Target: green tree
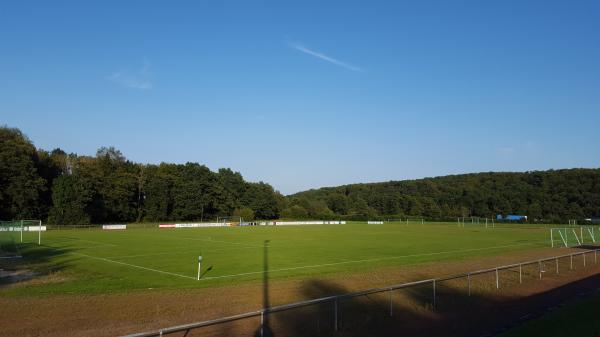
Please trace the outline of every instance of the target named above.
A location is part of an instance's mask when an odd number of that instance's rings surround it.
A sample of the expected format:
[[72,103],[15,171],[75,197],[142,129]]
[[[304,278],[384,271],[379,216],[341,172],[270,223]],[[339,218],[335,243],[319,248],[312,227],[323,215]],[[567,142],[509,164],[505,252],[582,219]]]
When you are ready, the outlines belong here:
[[308,216],[308,212],[301,206],[297,205],[293,205],[293,206],[286,208],[282,210],[281,217],[285,219],[293,219],[291,220],[300,219],[306,219]]
[[233,215],[236,217],[240,217],[245,221],[250,221],[254,220],[254,211],[251,209],[247,207],[242,207],[244,208],[239,208],[234,210]]
[[50,211],[48,220],[50,224],[65,226],[82,225],[86,225],[90,223],[90,217],[87,208],[91,200],[92,193],[91,188],[86,181],[75,175],[64,175],[55,179],[53,186],[53,190],[52,197],[53,205]]
[[31,141],[17,129],[9,128],[5,126],[0,128],[0,219],[29,218],[39,218],[41,213],[40,195],[46,189],[46,183],[39,175],[37,167],[37,152]]

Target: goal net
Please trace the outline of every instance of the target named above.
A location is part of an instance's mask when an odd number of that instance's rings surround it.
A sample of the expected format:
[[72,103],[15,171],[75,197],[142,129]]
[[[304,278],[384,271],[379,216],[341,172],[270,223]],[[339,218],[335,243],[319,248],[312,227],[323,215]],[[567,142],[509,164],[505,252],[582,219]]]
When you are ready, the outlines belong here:
[[493,218],[468,217],[460,217],[457,219],[458,225],[459,227],[474,226],[481,226],[486,228],[491,227],[495,227],[495,223]]
[[42,226],[41,220],[15,220],[11,221],[0,221],[0,256],[5,258],[19,256],[19,245],[32,243],[37,244],[41,244],[41,232],[46,230],[46,226]]
[[593,226],[582,226],[574,228],[572,227],[566,228],[550,228],[550,235],[551,247],[566,247],[579,246],[588,243],[596,244],[600,239],[600,230],[598,230]]

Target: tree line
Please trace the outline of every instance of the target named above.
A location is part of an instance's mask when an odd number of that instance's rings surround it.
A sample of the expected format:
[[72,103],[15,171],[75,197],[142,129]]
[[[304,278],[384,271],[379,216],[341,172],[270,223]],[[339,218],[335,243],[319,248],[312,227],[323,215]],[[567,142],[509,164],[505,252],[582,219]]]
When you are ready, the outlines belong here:
[[429,219],[454,220],[458,217],[468,216],[489,218],[499,214],[511,214],[528,215],[528,221],[562,222],[571,219],[583,219],[593,217],[600,217],[600,169],[566,169],[562,170],[537,171],[518,173],[483,173],[456,175],[424,179],[363,184],[357,184],[317,189],[298,193],[288,197],[294,215],[314,216],[311,211],[323,216],[331,215],[348,219],[381,219],[414,216],[424,217]]
[[47,151],[35,148],[33,144],[19,129],[0,127],[0,219],[43,219],[54,225],[84,225],[92,223],[181,220],[186,221],[213,220],[220,216],[239,215],[250,221],[254,218],[267,219],[277,219],[286,199],[268,184],[261,182],[255,183],[245,181],[240,173],[224,168],[214,172],[205,166],[197,163],[175,164],[163,163],[156,165],[134,163],[126,159],[119,150],[112,147],[101,147],[94,156],[81,156],[58,149]]
[[126,159],[120,151],[112,147],[101,147],[94,156],[82,156],[57,149],[50,151],[39,149],[18,129],[0,126],[0,220],[35,218],[57,225],[81,225],[97,223],[180,220],[184,221],[213,220],[219,217],[237,215],[247,220],[258,219],[336,219],[355,220],[401,218],[415,216],[430,219],[449,220],[464,216],[491,217],[497,214],[526,214],[530,221],[543,221],[554,222],[600,216],[600,169],[577,169],[538,171],[518,173],[478,173],[412,180],[339,186],[306,191],[285,197],[266,183],[246,182],[240,173],[224,168],[214,172],[205,166],[197,163],[176,164],[164,163],[157,165],[135,163]]

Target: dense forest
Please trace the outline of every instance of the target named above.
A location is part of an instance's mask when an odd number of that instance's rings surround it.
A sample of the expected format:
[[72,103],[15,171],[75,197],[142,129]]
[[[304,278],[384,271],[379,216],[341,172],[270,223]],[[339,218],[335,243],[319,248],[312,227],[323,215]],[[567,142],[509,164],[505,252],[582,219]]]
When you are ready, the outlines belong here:
[[600,216],[600,169],[569,169],[515,173],[484,173],[457,175],[413,180],[351,185],[324,188],[302,192],[289,197],[291,207],[297,215],[305,214],[308,209],[319,209],[346,218],[380,218],[416,216],[432,219],[455,219],[462,216],[490,217],[500,214],[516,214],[527,215],[530,222],[542,221],[555,222]]
[[578,169],[539,171],[520,173],[479,173],[412,180],[330,187],[302,192],[285,197],[263,182],[254,183],[245,181],[240,173],[227,168],[214,172],[199,163],[176,164],[162,163],[158,165],[134,163],[126,159],[119,150],[112,147],[101,147],[94,156],[81,156],[58,149],[47,151],[37,148],[19,129],[0,127],[0,220],[35,218],[59,225],[84,225],[92,223],[181,220],[185,221],[212,220],[220,216],[238,215],[246,219],[342,219],[353,220],[399,218],[414,216],[430,219],[454,219],[460,216],[490,217],[499,214],[511,213],[528,215],[530,221],[560,221],[600,216],[600,169]]
[[198,163],[146,165],[129,161],[114,147],[101,147],[95,157],[68,154],[59,148],[51,151],[36,149],[30,140],[16,128],[0,127],[0,220],[21,219],[42,219],[51,224],[62,225],[83,225],[93,223],[180,220],[203,220],[235,214],[248,218],[273,219],[279,217],[279,210],[284,207],[285,198],[266,183],[247,183],[240,174],[229,169],[221,169],[215,172]]

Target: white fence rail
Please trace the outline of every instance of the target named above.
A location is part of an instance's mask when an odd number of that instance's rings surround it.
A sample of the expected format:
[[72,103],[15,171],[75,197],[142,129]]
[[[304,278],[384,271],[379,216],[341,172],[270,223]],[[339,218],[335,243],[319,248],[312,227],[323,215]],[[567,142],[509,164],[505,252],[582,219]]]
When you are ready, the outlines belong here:
[[[321,304],[330,303],[333,307],[334,315],[333,330],[338,331],[339,319],[338,309],[340,301],[373,294],[389,292],[389,315],[393,316],[393,299],[391,295],[394,290],[402,289],[431,284],[432,307],[435,311],[437,294],[436,285],[444,281],[460,279],[466,279],[468,291],[468,296],[471,296],[471,278],[477,275],[494,273],[495,277],[495,286],[498,290],[502,285],[499,271],[515,268],[519,268],[519,283],[523,282],[523,266],[537,265],[540,279],[542,279],[546,262],[554,262],[556,274],[559,274],[559,260],[567,258],[570,260],[570,270],[574,269],[574,257],[582,256],[583,266],[586,267],[586,255],[593,255],[593,263],[598,263],[598,253],[600,247],[558,256],[557,256],[500,266],[468,272],[440,278],[435,278],[371,289],[345,294],[330,296],[267,308],[226,317],[187,324],[170,327],[157,330],[126,335],[125,337],[145,337],[160,336],[184,331],[186,336],[190,331],[251,318],[261,318],[261,326],[268,315],[275,313]],[[260,335],[263,336],[261,327]]]

